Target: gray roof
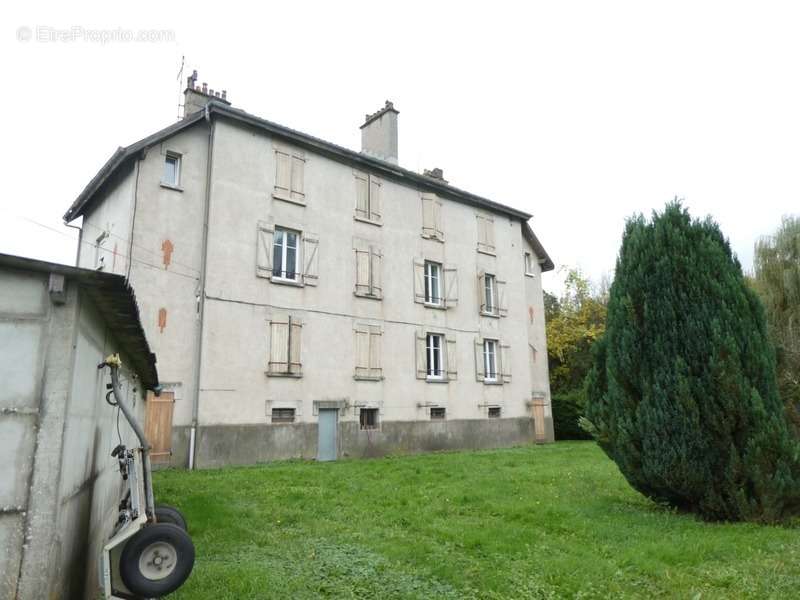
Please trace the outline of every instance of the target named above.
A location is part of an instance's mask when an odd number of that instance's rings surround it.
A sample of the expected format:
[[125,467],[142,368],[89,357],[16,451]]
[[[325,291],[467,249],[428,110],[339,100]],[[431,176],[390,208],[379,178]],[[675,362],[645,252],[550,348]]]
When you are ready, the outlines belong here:
[[156,356],[151,351],[141,324],[137,302],[132,288],[126,279],[121,275],[74,267],[6,254],[0,254],[0,267],[19,270],[59,274],[70,280],[75,281],[92,301],[121,345],[120,349],[132,363],[133,370],[137,373],[146,389],[154,389],[158,384],[158,375],[156,365]]
[[542,262],[542,269],[546,271],[553,269],[553,263],[527,222],[531,218],[530,214],[471,193],[436,179],[403,168],[391,163],[352,150],[258,117],[215,100],[211,100],[204,111],[200,111],[125,148],[120,146],[75,200],[63,217],[65,222],[69,222],[85,213],[91,206],[94,197],[116,170],[147,148],[205,119],[215,116],[230,119],[242,124],[251,126],[315,152],[377,173],[384,177],[411,184],[423,191],[435,193],[459,202],[521,220],[526,226],[523,231]]

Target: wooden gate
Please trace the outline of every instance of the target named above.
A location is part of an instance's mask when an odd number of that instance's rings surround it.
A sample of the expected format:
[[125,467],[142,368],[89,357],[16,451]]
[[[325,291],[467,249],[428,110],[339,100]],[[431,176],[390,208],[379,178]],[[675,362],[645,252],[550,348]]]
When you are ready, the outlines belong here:
[[172,436],[172,425],[174,402],[174,392],[162,392],[158,397],[152,392],[148,392],[146,402],[145,435],[151,448],[150,453],[151,461],[155,463],[168,462],[172,452],[171,448]]
[[534,398],[532,403],[534,426],[535,441],[538,443],[542,443],[546,442],[545,415],[545,400],[541,398]]

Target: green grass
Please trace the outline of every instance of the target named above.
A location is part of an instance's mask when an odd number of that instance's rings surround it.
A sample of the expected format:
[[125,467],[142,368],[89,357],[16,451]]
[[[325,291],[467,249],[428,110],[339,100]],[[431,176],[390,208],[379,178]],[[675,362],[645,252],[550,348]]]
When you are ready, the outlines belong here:
[[689,515],[676,514],[645,499],[628,486],[613,463],[591,442],[562,442],[554,445],[479,452],[448,453],[329,463],[285,462],[254,467],[204,471],[163,471],[155,474],[157,500],[178,506],[185,514],[198,552],[194,572],[182,589],[169,597],[178,599],[315,598],[672,598],[796,598],[800,592],[800,527],[773,527],[744,524],[705,523]]

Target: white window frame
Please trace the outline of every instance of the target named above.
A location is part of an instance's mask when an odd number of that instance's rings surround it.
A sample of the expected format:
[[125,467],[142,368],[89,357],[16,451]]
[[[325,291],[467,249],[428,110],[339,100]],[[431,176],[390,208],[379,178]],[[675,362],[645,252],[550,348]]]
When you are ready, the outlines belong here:
[[[161,184],[167,187],[178,189],[180,188],[182,165],[182,156],[178,153],[170,151],[165,152],[164,167],[164,171],[162,174]],[[166,163],[171,160],[175,160],[175,181],[166,181]]]
[[524,252],[524,275],[531,277],[535,277],[535,272],[533,269],[533,256],[531,252]]
[[497,315],[499,312],[497,292],[497,280],[495,274],[484,273],[484,279],[483,283],[486,303],[484,307],[484,313],[492,315]]
[[442,285],[442,275],[443,273],[442,264],[434,261],[426,260],[424,270],[424,282],[425,304],[438,307],[443,306]]
[[498,340],[492,339],[483,339],[483,346],[484,374],[484,381],[488,383],[497,383],[499,380],[498,363]]
[[[300,283],[303,272],[301,249],[301,243],[302,235],[300,231],[284,227],[276,226],[274,231],[273,244],[273,262],[272,281],[279,281],[296,283]],[[285,269],[289,247],[287,234],[295,234],[295,268],[294,277],[287,277]],[[280,261],[280,270],[276,276],[275,271],[278,261],[278,257],[276,251],[276,241],[280,232],[282,242],[280,246],[281,250]]]
[[[433,333],[426,333],[426,355],[427,375],[425,379],[439,381],[445,380],[444,349],[445,339],[443,334]],[[439,367],[438,374],[435,368],[437,353]],[[438,340],[438,347],[433,344],[434,340]]]

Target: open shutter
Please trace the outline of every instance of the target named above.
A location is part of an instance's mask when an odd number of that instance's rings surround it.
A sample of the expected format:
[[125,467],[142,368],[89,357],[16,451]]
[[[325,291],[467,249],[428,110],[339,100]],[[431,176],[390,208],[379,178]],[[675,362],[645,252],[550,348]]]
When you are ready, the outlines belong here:
[[369,293],[378,298],[382,298],[382,252],[378,247],[371,246],[369,250],[369,280],[370,284]]
[[370,292],[370,251],[357,248],[355,249],[356,267],[356,278],[355,293],[358,295],[368,295]]
[[483,351],[483,340],[480,338],[475,338],[474,345],[475,358],[476,376],[477,381],[483,382],[485,378],[485,369]]
[[257,228],[257,249],[256,274],[258,277],[271,278],[272,274],[272,263],[273,237],[274,231],[273,227],[263,222],[259,222]]
[[445,306],[448,308],[457,306],[458,300],[458,275],[456,267],[453,265],[446,265],[443,269],[444,276],[445,296]]
[[496,289],[497,309],[500,316],[507,316],[508,312],[506,302],[506,281],[496,279],[495,281]]
[[276,160],[276,169],[275,192],[276,195],[283,198],[289,198],[291,193],[292,173],[292,167],[291,163],[292,157],[287,153],[277,150],[275,154]]
[[318,282],[318,237],[314,234],[309,233],[303,235],[303,254],[304,266],[303,281],[305,285],[316,286]]
[[291,199],[300,202],[305,202],[304,183],[304,173],[305,159],[295,156],[291,156]]
[[381,359],[382,347],[382,331],[377,327],[371,327],[369,333],[369,376],[375,378],[380,378],[382,375]]
[[270,324],[270,351],[268,365],[268,372],[274,374],[288,372],[289,329],[289,320],[273,320]]
[[370,334],[368,326],[362,325],[357,325],[355,329],[355,375],[357,378],[368,377],[370,374]]
[[290,318],[289,321],[289,342],[288,346],[289,360],[289,372],[296,375],[300,375],[302,366],[301,359],[301,343],[302,321]]
[[453,380],[457,379],[457,364],[456,341],[455,337],[447,336],[446,339],[446,357],[445,355],[447,379],[449,380]]
[[416,377],[419,379],[427,379],[427,367],[426,344],[426,336],[423,330],[417,330],[415,334],[415,346],[416,368]]
[[374,221],[381,221],[381,200],[382,183],[378,180],[370,176],[369,187],[369,218]]
[[479,302],[479,312],[485,313],[487,309],[487,302],[485,280],[485,272],[481,270],[478,273],[477,278],[477,282]]
[[356,216],[363,218],[369,218],[369,187],[368,176],[360,174],[356,174],[355,178],[356,182]]
[[509,345],[501,343],[500,346],[500,368],[503,383],[509,383],[511,380],[511,370],[510,347]]
[[425,293],[424,274],[425,264],[424,260],[414,259],[413,263],[414,275],[414,301],[418,303],[425,303]]

